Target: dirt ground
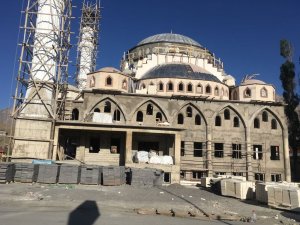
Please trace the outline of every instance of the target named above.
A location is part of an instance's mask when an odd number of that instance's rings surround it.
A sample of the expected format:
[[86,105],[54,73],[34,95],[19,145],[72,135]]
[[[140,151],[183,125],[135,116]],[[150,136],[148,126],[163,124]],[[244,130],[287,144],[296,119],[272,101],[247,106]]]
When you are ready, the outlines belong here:
[[[107,213],[125,212],[130,214],[131,218],[138,218],[150,216],[157,211],[164,215],[154,215],[161,221],[167,221],[166,212],[178,212],[177,216],[182,212],[195,211],[200,212],[203,216],[203,220],[213,224],[214,219],[219,218],[224,221],[228,218],[246,219],[252,216],[254,210],[257,216],[256,224],[300,224],[300,215],[298,214],[269,208],[265,205],[260,204],[255,201],[243,201],[236,199],[217,195],[207,190],[193,186],[188,186],[174,185],[159,187],[137,187],[128,185],[116,186],[98,186],[74,185],[52,184],[30,184],[12,183],[0,185],[0,222],[3,215],[9,221],[5,216],[4,209],[10,208],[15,209],[22,206],[23,208],[19,210],[20,212],[26,208],[29,210],[35,207],[70,206],[72,209],[84,202],[88,202],[96,205],[101,205],[101,210]],[[223,222],[226,224],[244,224],[246,222],[234,221],[232,222]],[[194,218],[178,218],[178,221],[192,220]],[[136,212],[142,212],[148,215],[140,215]],[[11,222],[15,217],[11,217]],[[197,224],[205,224],[204,222]],[[175,224],[174,221],[170,224]],[[204,216],[209,215],[210,217]]]

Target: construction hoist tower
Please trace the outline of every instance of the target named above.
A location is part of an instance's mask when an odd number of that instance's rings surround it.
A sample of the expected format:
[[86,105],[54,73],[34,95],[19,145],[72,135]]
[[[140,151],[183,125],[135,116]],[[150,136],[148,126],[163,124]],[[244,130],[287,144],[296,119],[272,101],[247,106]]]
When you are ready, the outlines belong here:
[[12,159],[19,159],[38,158],[43,159],[51,158],[53,143],[54,125],[56,120],[61,118],[64,112],[63,103],[67,85],[70,42],[70,23],[72,6],[71,5],[71,0],[24,0],[25,5],[22,14],[22,20],[23,26],[20,27],[22,37],[16,88],[12,115],[15,120],[15,128],[12,140]]
[[77,55],[77,63],[76,80],[78,89],[83,90],[86,86],[87,74],[91,72],[95,71],[96,65],[97,53],[97,49],[99,41],[99,35],[100,11],[100,0],[94,0],[90,1],[85,1],[83,2],[81,18],[79,34],[78,46]]

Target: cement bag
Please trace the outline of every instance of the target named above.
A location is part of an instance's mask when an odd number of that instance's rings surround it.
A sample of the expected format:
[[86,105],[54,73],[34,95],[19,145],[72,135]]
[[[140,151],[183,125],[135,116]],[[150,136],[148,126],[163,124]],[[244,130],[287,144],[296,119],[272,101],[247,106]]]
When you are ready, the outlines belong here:
[[170,156],[163,156],[162,155],[161,164],[168,165],[173,165],[173,158]]
[[152,156],[149,161],[150,164],[161,164],[162,159],[161,158],[160,156]]
[[139,151],[137,152],[136,153],[135,158],[135,162],[140,163],[148,163],[149,161],[148,152],[144,151]]

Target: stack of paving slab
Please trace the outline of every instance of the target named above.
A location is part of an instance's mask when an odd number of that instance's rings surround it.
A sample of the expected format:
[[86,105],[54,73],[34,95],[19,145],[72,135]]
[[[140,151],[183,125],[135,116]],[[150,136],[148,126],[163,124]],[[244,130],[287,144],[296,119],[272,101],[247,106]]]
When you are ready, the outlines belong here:
[[146,168],[146,169],[135,168],[131,168],[130,176],[131,174],[130,184],[136,186],[144,186],[148,187],[157,186],[161,186],[163,183],[164,177],[164,173],[162,170],[150,169]]
[[15,170],[14,164],[12,163],[0,163],[0,183],[5,183],[13,181],[14,174]]
[[78,165],[74,165],[62,164],[60,167],[58,183],[65,184],[78,184],[80,180],[80,168],[82,168]]
[[85,165],[81,167],[81,171],[80,182],[82,184],[93,185],[97,185],[101,183],[101,181],[102,167],[91,165]]
[[60,166],[56,164],[40,164],[39,166],[39,170],[37,182],[40,183],[46,183],[53,184],[57,183],[58,179],[59,172],[60,168]]
[[246,177],[239,176],[225,175],[215,175],[217,176],[209,177],[202,177],[201,180],[201,186],[207,188],[211,187],[211,184],[219,181],[223,179],[230,178],[243,181],[246,181]]
[[27,183],[36,182],[37,180],[39,169],[39,165],[30,163],[16,163],[15,166],[15,170],[14,181],[17,182]]
[[279,184],[272,185],[268,185],[266,186],[267,192],[267,200],[268,206],[274,207],[275,208],[289,210],[293,211],[300,212],[300,191],[299,184],[293,183],[277,183]]
[[126,183],[125,168],[124,166],[106,166],[102,168],[102,184],[105,186],[118,186]]
[[225,178],[227,179],[223,179],[220,181],[221,185],[221,195],[226,196],[234,197],[240,199],[244,200],[247,199],[253,199],[255,191],[255,183],[250,181],[245,181],[234,179],[229,179]]

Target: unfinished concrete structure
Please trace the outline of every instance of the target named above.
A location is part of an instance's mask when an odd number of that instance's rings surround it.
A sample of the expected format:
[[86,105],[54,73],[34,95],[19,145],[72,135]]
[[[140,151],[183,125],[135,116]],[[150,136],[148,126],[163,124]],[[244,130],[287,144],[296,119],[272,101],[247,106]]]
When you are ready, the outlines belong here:
[[[215,174],[231,174],[245,176],[249,180],[261,180],[272,181],[285,180],[290,181],[290,171],[287,129],[283,104],[275,101],[275,90],[273,86],[251,77],[246,78],[241,85],[235,85],[235,79],[224,71],[224,65],[215,55],[194,40],[182,35],[169,33],[151,36],[143,40],[124,54],[120,69],[108,67],[87,74],[86,83],[77,88],[68,84],[65,95],[60,94],[58,99],[64,104],[64,113],[57,115],[52,126],[43,128],[53,142],[53,148],[41,150],[42,143],[37,140],[31,140],[23,133],[23,138],[26,143],[30,141],[31,145],[22,145],[22,151],[18,140],[22,135],[16,131],[13,156],[21,156],[63,160],[73,158],[88,164],[113,165],[123,165],[131,167],[149,167],[163,169],[166,173],[166,181],[173,183],[182,180],[198,180],[203,176],[211,176]],[[165,155],[172,156],[174,165],[135,163],[134,156],[140,151],[154,152],[160,156]],[[36,139],[41,138],[44,132],[36,133]],[[41,123],[40,119],[32,118],[34,122]],[[25,126],[15,126],[21,131]],[[33,146],[37,146],[36,152],[32,152]]]

